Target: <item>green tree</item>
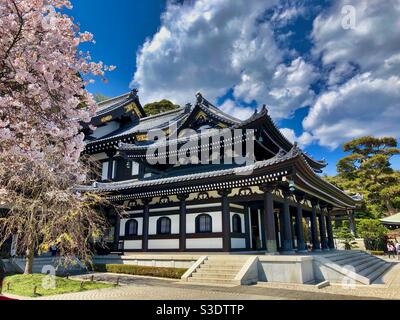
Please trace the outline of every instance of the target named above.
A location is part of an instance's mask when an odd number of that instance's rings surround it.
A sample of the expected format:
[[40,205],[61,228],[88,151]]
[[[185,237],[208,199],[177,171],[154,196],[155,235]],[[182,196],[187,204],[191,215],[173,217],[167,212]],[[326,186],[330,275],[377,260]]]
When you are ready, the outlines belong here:
[[379,220],[373,219],[360,219],[357,223],[357,229],[360,236],[364,239],[365,245],[367,250],[384,250],[385,243],[388,230],[381,224]]
[[164,99],[160,101],[147,104],[143,107],[147,115],[155,115],[159,113],[170,111],[178,108],[181,106],[173,104],[171,101]]
[[343,241],[345,248],[345,250],[351,250],[352,246],[352,243],[355,239],[353,235],[350,231],[349,227],[346,225],[340,227],[334,228],[333,232],[335,237]]
[[361,208],[372,214],[374,218],[379,218],[387,214],[395,214],[400,208],[400,171],[392,169],[390,161],[393,156],[400,154],[400,150],[397,146],[397,139],[390,137],[376,138],[368,136],[366,137],[358,138],[344,144],[343,151],[351,153],[338,161],[337,167],[338,175],[333,177],[327,177],[327,180],[344,190],[354,194],[358,193],[362,195],[364,200]]
[[105,101],[111,98],[107,96],[100,93],[97,93],[93,95],[95,101],[98,103]]

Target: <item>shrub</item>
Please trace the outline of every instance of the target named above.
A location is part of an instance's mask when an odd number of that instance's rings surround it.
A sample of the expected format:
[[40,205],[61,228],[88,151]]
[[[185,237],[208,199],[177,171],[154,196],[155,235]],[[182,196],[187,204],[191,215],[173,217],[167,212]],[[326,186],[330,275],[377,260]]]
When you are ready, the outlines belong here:
[[118,264],[95,264],[92,270],[99,272],[104,272],[126,274],[133,275],[152,276],[156,277],[171,278],[180,279],[187,270],[188,269],[180,268],[152,267],[135,265]]
[[371,252],[370,250],[370,254],[375,255],[380,255],[378,256],[382,255],[385,255],[385,252],[383,251],[372,250]]
[[367,250],[380,251],[385,250],[386,237],[388,230],[381,224],[379,220],[369,219],[360,219],[358,225],[359,232],[360,236],[364,238],[364,242]]

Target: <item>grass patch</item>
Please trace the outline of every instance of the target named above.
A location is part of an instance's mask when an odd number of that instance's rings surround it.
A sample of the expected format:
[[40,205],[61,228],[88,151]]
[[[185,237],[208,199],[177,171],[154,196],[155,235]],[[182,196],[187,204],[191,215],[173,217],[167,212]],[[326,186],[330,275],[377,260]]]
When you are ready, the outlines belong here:
[[120,264],[94,264],[94,271],[101,272],[118,273],[123,274],[136,275],[147,276],[160,277],[167,278],[180,279],[187,269],[183,268],[177,268],[155,267]]
[[[32,275],[15,275],[6,277],[3,282],[2,293],[5,294],[10,294],[28,297],[34,297],[47,296],[59,294],[78,292],[97,289],[108,288],[113,287],[113,285],[94,282],[85,282],[81,288],[81,281],[72,280],[60,277],[55,277],[55,288],[45,289],[48,287],[49,283],[47,276],[42,274],[34,274]],[[36,287],[36,296],[34,293],[34,287]],[[9,283],[9,290],[6,289]]]

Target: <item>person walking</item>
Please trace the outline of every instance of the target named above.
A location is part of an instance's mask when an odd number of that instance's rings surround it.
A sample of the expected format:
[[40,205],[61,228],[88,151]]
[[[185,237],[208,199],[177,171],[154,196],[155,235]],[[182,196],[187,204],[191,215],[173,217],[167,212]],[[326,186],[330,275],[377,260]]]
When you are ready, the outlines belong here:
[[397,259],[400,260],[400,243],[396,240],[395,248],[397,256]]
[[388,258],[389,258],[389,260],[392,255],[394,259],[395,257],[395,248],[393,244],[394,243],[388,242],[387,244]]

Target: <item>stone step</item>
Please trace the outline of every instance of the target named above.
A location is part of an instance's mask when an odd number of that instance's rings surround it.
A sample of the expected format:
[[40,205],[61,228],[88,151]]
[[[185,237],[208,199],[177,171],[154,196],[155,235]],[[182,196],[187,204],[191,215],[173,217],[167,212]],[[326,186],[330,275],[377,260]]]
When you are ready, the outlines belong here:
[[365,257],[365,254],[357,252],[358,253],[350,254],[346,254],[340,255],[333,257],[327,258],[333,262],[338,263],[341,261],[346,260],[353,260],[358,258]]
[[192,274],[193,279],[194,278],[212,278],[225,279],[229,279],[233,280],[235,278],[236,274],[221,274],[212,272],[208,273],[202,273],[196,272]]
[[236,275],[239,271],[240,270],[222,269],[204,269],[200,268],[196,270],[196,273],[207,274],[221,274],[232,275]]
[[370,279],[370,277],[373,273],[386,264],[384,261],[380,261],[382,262],[379,262],[370,266],[371,267],[366,268],[360,272],[358,273],[361,275],[369,279]]
[[330,259],[341,256],[348,255],[358,254],[361,252],[357,251],[345,250],[339,250],[341,251],[336,251],[332,253],[324,255],[324,257]]
[[372,261],[370,260],[376,261],[369,256],[359,256],[361,257],[355,256],[357,257],[350,257],[346,259],[338,261],[333,261],[336,263],[340,265],[347,265],[347,264],[351,265],[355,267],[358,265],[365,263],[367,261]]
[[212,277],[202,278],[195,278],[191,277],[187,279],[190,282],[195,282],[212,284],[216,283],[227,284],[233,284],[233,283],[232,279],[225,279]]
[[242,268],[243,264],[237,265],[231,266],[233,265],[220,264],[216,265],[205,264],[201,265],[201,268],[210,269],[218,269],[235,270],[240,270]]
[[374,281],[386,272],[391,266],[391,264],[385,262],[382,266],[373,272],[374,273],[369,274],[369,276],[368,278],[370,279],[371,283]]

